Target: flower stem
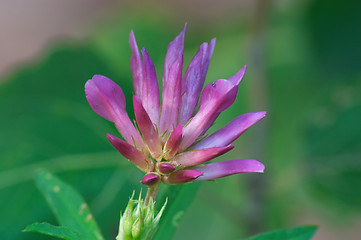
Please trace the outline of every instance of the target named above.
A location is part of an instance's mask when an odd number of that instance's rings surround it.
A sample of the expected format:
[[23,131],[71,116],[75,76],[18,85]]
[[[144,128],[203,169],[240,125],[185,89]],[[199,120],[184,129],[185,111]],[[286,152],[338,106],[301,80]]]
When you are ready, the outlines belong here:
[[148,205],[151,200],[154,200],[157,194],[160,184],[160,182],[156,184],[153,184],[155,185],[149,187],[147,193],[145,200],[145,205]]

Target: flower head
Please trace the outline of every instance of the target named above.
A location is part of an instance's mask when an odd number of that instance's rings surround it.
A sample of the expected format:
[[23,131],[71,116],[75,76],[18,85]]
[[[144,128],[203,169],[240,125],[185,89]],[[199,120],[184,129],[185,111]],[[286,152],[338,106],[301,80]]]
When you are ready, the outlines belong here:
[[104,118],[114,123],[124,140],[108,134],[107,137],[113,146],[125,157],[145,173],[142,183],[149,186],[161,182],[168,184],[178,184],[187,182],[209,180],[239,173],[252,172],[263,172],[265,166],[257,160],[249,159],[240,159],[206,164],[211,160],[235,148],[230,144],[251,126],[265,116],[266,112],[256,112],[240,115],[225,126],[209,136],[205,133],[214,122],[220,113],[232,105],[235,100],[239,85],[246,71],[246,65],[233,76],[227,79],[221,79],[209,84],[202,90],[209,64],[215,45],[215,39],[202,44],[183,75],[182,76],[185,27],[182,32],[169,44],[167,53],[165,58],[162,82],[162,101],[160,101],[159,87],[154,65],[145,48],[139,50],[132,30],[130,34],[130,46],[132,51],[131,62],[134,90],[133,102],[137,129],[128,116],[125,109],[126,104],[124,95],[120,87],[107,77],[96,75],[85,84],[86,97],[93,110]]

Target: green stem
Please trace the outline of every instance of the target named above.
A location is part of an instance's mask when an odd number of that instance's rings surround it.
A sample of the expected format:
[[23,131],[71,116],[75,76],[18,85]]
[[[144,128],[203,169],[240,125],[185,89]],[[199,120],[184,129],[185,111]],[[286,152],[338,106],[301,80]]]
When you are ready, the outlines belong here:
[[145,205],[148,205],[150,201],[155,199],[160,185],[160,181],[159,183],[155,184],[154,185],[149,187],[147,193],[145,200]]

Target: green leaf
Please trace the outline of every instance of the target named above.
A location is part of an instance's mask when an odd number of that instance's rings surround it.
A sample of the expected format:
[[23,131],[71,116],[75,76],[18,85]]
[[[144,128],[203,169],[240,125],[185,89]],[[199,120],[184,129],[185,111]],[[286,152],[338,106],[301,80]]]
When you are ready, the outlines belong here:
[[300,226],[300,227],[278,230],[266,233],[263,233],[249,238],[246,240],[309,240],[315,233],[318,227],[314,226]]
[[59,238],[69,240],[86,240],[86,238],[77,232],[67,227],[59,226],[54,226],[48,223],[35,223],[26,227],[23,231],[26,232],[35,232],[40,233]]
[[79,194],[66,184],[46,171],[42,171],[37,174],[36,181],[38,187],[45,197],[61,225],[75,230],[86,237],[86,239],[93,240],[102,240],[103,238],[97,225],[87,205]]
[[154,240],[167,240],[171,239],[175,232],[178,226],[179,221],[180,221],[187,209],[193,201],[200,186],[200,183],[190,183],[190,184],[179,186],[167,186],[158,202],[158,208],[163,204],[166,198],[168,198],[168,203],[162,216],[160,223],[159,228],[155,235]]

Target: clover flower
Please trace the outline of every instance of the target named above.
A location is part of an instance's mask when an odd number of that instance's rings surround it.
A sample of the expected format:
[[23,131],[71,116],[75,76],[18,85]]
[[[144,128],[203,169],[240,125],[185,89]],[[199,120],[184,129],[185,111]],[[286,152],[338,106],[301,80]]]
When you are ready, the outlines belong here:
[[208,67],[215,45],[215,39],[202,45],[182,76],[183,64],[184,38],[187,24],[182,31],[169,45],[165,59],[162,83],[162,102],[160,96],[157,77],[154,65],[145,48],[139,50],[132,30],[129,39],[132,52],[131,61],[131,69],[133,76],[134,93],[133,101],[136,123],[136,127],[132,122],[126,111],[125,97],[121,88],[109,78],[97,74],[85,84],[86,97],[93,110],[102,117],[114,123],[124,140],[108,134],[107,137],[113,146],[126,158],[146,174],[141,182],[147,186],[151,186],[160,182],[168,184],[180,184],[188,182],[209,180],[246,172],[263,172],[265,166],[257,160],[249,159],[240,159],[206,164],[211,160],[226,153],[235,147],[230,144],[235,140],[252,125],[264,117],[267,112],[258,112],[248,113],[238,116],[224,127],[209,135],[205,134],[221,113],[235,102],[239,85],[246,71],[246,65],[233,76],[227,79],[220,79],[203,87]]

